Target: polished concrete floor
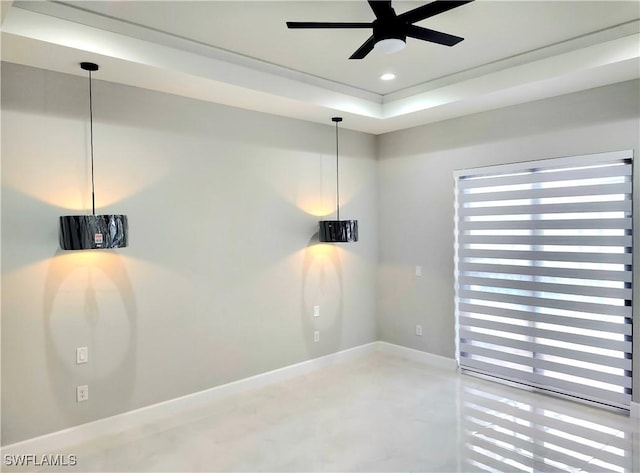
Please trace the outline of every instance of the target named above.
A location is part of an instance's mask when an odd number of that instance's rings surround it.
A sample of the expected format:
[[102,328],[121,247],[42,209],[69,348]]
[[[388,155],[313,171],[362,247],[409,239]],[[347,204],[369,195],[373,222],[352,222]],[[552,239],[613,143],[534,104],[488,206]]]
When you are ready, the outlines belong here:
[[145,426],[122,435],[80,445],[61,453],[78,455],[78,466],[61,468],[57,471],[109,471],[116,472],[157,471],[317,471],[532,472],[537,471],[640,472],[640,421],[615,413],[544,395],[524,391],[466,375],[434,368],[381,353],[376,353],[234,397],[215,401],[206,407],[161,423]]

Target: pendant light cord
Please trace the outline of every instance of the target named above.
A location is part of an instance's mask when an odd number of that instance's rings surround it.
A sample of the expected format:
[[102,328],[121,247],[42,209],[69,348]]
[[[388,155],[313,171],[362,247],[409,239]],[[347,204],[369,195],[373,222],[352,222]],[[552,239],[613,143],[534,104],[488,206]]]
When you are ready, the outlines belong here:
[[337,220],[340,221],[340,213],[339,182],[339,151],[338,128],[338,121],[335,121],[336,137],[336,194],[337,216]]
[[93,134],[93,119],[92,96],[92,74],[90,69],[89,72],[89,85],[90,125],[90,145],[91,167],[91,174],[92,196],[92,213],[95,217],[95,195],[94,172],[94,157]]

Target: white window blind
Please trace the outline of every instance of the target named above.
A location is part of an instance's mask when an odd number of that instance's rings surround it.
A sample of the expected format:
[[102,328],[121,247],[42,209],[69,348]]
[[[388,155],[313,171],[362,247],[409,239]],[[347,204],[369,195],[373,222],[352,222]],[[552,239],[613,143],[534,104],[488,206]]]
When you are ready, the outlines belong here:
[[461,368],[617,407],[629,409],[632,386],[632,150],[483,168],[456,172],[456,308],[459,361]]

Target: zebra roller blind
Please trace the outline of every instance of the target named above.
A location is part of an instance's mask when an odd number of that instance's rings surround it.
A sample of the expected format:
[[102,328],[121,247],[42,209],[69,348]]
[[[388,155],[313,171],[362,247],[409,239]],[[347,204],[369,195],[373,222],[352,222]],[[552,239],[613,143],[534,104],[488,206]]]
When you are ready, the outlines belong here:
[[632,150],[483,168],[456,172],[456,308],[459,361],[461,368],[621,408],[630,408],[632,383]]

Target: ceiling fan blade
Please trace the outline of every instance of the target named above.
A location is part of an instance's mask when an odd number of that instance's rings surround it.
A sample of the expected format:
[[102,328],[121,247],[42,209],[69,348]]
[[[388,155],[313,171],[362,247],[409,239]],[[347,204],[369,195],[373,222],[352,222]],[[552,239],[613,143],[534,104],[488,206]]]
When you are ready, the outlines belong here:
[[292,29],[315,28],[371,28],[373,23],[353,22],[286,22],[288,28]]
[[396,17],[395,13],[391,5],[391,0],[368,0],[368,2],[375,15],[377,19],[383,18]]
[[414,25],[407,25],[406,30],[406,35],[413,38],[448,46],[453,46],[462,41],[464,38],[421,27]]
[[362,59],[373,50],[375,44],[375,40],[372,34],[366,42],[361,45],[359,49],[352,54],[349,59]]
[[413,23],[439,14],[469,3],[474,0],[437,0],[433,2],[398,15],[398,18],[408,23]]

